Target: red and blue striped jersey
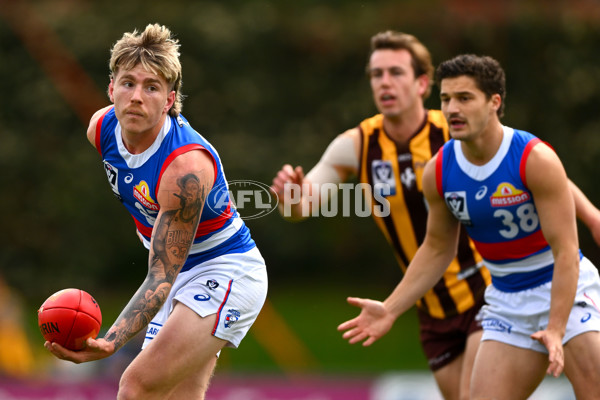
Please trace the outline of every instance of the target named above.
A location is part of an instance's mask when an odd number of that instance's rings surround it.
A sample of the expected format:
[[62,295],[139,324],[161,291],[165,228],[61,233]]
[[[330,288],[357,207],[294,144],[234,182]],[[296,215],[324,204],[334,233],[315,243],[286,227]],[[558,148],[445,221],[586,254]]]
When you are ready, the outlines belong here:
[[193,150],[205,150],[212,156],[214,168],[214,184],[205,201],[195,238],[182,272],[202,262],[224,254],[245,252],[256,246],[248,229],[242,220],[229,196],[228,186],[220,159],[217,152],[207,140],[194,130],[183,116],[173,117],[168,116],[154,143],[141,154],[130,154],[123,144],[121,127],[115,115],[114,108],[110,108],[99,120],[96,127],[96,147],[102,158],[109,182],[114,194],[124,205],[132,216],[146,248],[150,249],[150,241],[156,217],[160,209],[157,198],[162,175],[166,169],[177,156]]
[[495,156],[484,165],[478,166],[469,162],[462,152],[460,141],[450,139],[438,153],[436,168],[437,189],[450,211],[465,227],[470,237],[492,275],[492,283],[501,291],[517,291],[536,286],[551,280],[554,261],[552,251],[543,234],[532,194],[527,186],[525,167],[530,150],[542,140],[527,132],[503,127],[504,133],[502,142]]

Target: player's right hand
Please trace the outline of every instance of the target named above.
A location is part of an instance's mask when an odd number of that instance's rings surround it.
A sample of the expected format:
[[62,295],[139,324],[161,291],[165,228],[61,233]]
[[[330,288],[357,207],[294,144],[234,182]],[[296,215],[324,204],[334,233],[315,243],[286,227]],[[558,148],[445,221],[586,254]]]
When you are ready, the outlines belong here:
[[562,336],[553,331],[547,329],[536,332],[530,337],[540,342],[547,348],[549,355],[549,365],[546,372],[549,375],[556,377],[560,376],[564,369],[564,349],[562,343]]
[[285,185],[290,183],[293,184],[298,185],[301,187],[304,181],[304,175],[303,168],[300,166],[293,167],[289,164],[285,164],[282,168],[276,175],[273,179],[273,182],[270,188],[273,193],[279,197],[280,202],[283,202],[286,196],[284,194],[285,189]]
[[65,348],[57,343],[46,341],[44,345],[46,349],[52,353],[55,356],[60,359],[73,362],[77,364],[90,361],[93,361],[105,358],[111,355],[115,352],[114,343],[101,339],[96,339],[88,338],[86,341],[86,346],[81,350],[74,351]]
[[363,341],[363,346],[369,346],[388,332],[391,328],[395,320],[395,318],[386,308],[383,302],[367,299],[349,297],[347,300],[349,304],[362,308],[359,316],[343,323],[338,326],[338,331],[344,331],[343,338],[347,340],[352,344]]

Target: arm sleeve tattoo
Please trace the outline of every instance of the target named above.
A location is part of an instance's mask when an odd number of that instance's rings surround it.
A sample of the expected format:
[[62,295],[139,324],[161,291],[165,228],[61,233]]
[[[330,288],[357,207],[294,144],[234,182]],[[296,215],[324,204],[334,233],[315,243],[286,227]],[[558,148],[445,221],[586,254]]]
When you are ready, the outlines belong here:
[[162,212],[154,227],[152,245],[149,258],[149,270],[145,280],[129,302],[107,334],[105,340],[114,342],[115,351],[121,347],[150,322],[165,302],[175,279],[186,259],[194,239],[203,205],[209,190],[208,185],[202,183],[196,175],[191,173],[178,178],[179,193],[172,193],[179,201],[179,207]]

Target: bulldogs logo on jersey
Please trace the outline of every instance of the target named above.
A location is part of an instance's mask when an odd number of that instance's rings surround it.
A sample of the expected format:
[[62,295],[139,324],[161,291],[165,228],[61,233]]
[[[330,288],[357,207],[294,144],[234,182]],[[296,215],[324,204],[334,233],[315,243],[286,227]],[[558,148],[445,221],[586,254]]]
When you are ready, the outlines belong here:
[[446,203],[449,209],[458,220],[462,223],[469,226],[472,224],[468,210],[467,204],[466,191],[459,191],[457,192],[445,192],[444,195]]
[[233,309],[229,309],[226,315],[224,323],[225,328],[229,328],[236,323],[239,319],[241,315],[241,313],[237,310]]

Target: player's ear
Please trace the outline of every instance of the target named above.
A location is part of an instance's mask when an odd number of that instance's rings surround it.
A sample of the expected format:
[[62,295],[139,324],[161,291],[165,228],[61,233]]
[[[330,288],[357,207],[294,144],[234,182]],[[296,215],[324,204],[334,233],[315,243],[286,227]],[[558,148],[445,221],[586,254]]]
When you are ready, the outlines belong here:
[[114,94],[113,96],[114,88],[114,83],[113,79],[111,79],[108,88],[108,93],[110,100],[110,101],[114,103]]
[[422,98],[429,88],[430,84],[430,80],[428,76],[429,75],[423,74],[417,77],[417,81],[419,85],[419,94]]
[[490,102],[491,100],[492,107],[495,112],[501,107],[502,103],[502,99],[500,95],[498,94],[493,94],[491,97]]
[[175,91],[171,91],[168,95],[164,110],[165,113],[168,113],[171,108],[174,104],[176,99],[176,93]]

